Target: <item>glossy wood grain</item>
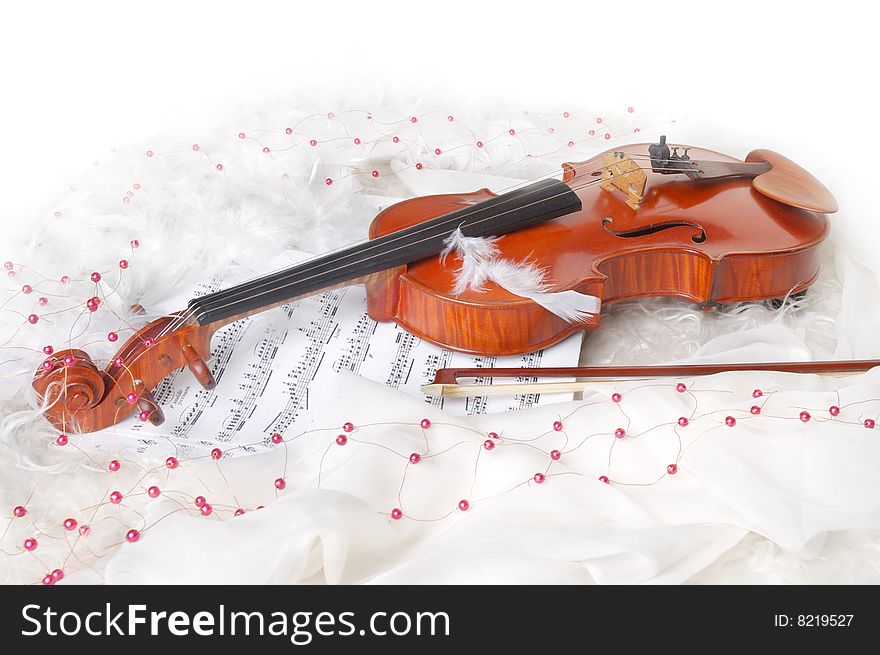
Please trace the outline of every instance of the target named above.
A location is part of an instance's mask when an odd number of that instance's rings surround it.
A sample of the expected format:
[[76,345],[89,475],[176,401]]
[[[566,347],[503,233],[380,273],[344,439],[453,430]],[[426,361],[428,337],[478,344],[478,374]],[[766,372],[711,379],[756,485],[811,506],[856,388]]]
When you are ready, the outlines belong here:
[[[638,211],[629,206],[623,194],[606,191],[594,182],[601,167],[601,156],[589,161],[566,165],[565,181],[575,189],[583,204],[582,211],[504,236],[497,242],[501,257],[512,260],[538,260],[555,290],[573,289],[599,297],[606,303],[643,296],[673,296],[700,303],[771,299],[804,290],[818,276],[819,246],[829,231],[826,216],[783,204],[755,190],[751,178],[692,181],[680,176],[664,176],[647,170],[646,191]],[[546,347],[578,330],[598,327],[598,314],[576,324],[567,323],[531,301],[508,293],[489,282],[484,292],[468,291],[458,297],[451,294],[457,261],[451,256],[444,267],[436,257],[419,261],[368,286],[368,309],[375,320],[394,320],[422,339],[464,352],[499,355],[518,354]],[[373,238],[492,196],[488,190],[468,194],[420,197],[390,206],[374,219],[370,233]],[[696,159],[736,162],[732,157],[693,147],[690,155]],[[619,149],[637,157],[647,151],[646,143]],[[693,241],[705,232],[705,242]]]

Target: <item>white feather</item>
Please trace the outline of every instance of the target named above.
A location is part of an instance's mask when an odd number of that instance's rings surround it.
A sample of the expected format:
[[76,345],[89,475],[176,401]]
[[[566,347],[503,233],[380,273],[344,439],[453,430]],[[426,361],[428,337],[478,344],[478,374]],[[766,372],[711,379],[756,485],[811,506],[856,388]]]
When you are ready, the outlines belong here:
[[546,281],[546,271],[535,264],[526,260],[515,262],[499,258],[498,237],[466,237],[458,227],[444,242],[446,247],[439,257],[444,264],[449,254],[455,253],[461,258],[461,266],[456,272],[452,294],[459,295],[470,289],[479,292],[484,291],[486,282],[490,281],[512,294],[530,299],[568,322],[577,322],[599,312],[601,303],[599,298],[570,290],[554,292]]

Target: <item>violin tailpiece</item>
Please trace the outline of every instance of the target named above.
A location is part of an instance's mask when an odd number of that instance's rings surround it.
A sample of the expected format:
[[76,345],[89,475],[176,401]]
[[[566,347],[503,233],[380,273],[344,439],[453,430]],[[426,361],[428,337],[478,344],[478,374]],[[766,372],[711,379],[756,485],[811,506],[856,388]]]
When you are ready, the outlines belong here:
[[601,188],[609,192],[619,191],[623,194],[627,205],[637,211],[643,198],[647,179],[647,175],[629,155],[618,151],[613,152],[609,151],[603,154]]

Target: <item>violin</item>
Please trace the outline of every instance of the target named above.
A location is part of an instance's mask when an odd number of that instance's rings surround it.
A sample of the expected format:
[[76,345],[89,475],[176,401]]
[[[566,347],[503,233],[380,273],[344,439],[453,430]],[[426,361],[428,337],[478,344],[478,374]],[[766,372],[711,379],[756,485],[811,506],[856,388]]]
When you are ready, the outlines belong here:
[[[45,417],[62,432],[88,432],[114,425],[134,412],[157,426],[165,419],[151,392],[165,376],[187,366],[202,386],[211,390],[216,384],[208,364],[214,332],[242,318],[341,286],[366,284],[368,315],[378,321],[394,321],[419,338],[447,348],[482,355],[509,355],[534,351],[556,343],[576,331],[598,328],[603,304],[643,296],[674,296],[709,307],[722,303],[773,299],[804,291],[819,275],[819,247],[829,232],[827,215],[838,210],[834,196],[808,172],[776,152],[755,149],[744,161],[697,147],[669,144],[663,136],[658,143],[621,146],[582,162],[563,164],[561,178],[542,179],[498,195],[486,190],[411,198],[384,209],[372,221],[366,241],[190,301],[186,309],[148,323],[129,338],[106,368],[99,369],[86,352],[74,349],[57,352],[38,368],[32,385],[46,405]],[[544,294],[519,293],[488,278],[463,286],[459,275],[467,266],[467,249],[450,251],[451,240],[489,239],[495,261],[529,263],[531,272],[540,271],[541,289],[559,297],[570,293],[588,301],[573,313],[554,311]]]

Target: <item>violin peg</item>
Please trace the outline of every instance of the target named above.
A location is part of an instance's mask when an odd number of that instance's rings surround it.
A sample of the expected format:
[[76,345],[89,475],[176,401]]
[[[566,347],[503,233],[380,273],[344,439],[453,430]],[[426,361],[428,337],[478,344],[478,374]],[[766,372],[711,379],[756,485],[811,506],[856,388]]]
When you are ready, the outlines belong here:
[[189,369],[204,388],[210,390],[216,388],[216,381],[207,364],[191,345],[188,344],[182,347],[182,353]]
[[137,404],[139,409],[143,412],[147,413],[149,422],[157,427],[165,422],[165,416],[163,411],[153,396],[151,391],[143,389],[139,392]]

